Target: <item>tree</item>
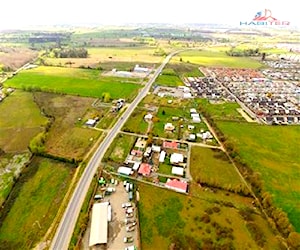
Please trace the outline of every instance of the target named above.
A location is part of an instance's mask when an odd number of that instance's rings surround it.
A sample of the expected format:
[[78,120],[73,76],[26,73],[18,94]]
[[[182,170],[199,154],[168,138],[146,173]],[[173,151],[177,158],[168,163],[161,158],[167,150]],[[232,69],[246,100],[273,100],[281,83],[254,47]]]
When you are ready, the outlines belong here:
[[111,96],[109,92],[105,92],[102,94],[102,98],[103,102],[107,102],[106,103],[110,102],[111,98]]
[[162,115],[165,115],[166,114],[165,110],[162,110]]
[[287,241],[289,245],[291,248],[292,249],[300,249],[300,234],[296,232],[291,232],[288,237],[288,240]]

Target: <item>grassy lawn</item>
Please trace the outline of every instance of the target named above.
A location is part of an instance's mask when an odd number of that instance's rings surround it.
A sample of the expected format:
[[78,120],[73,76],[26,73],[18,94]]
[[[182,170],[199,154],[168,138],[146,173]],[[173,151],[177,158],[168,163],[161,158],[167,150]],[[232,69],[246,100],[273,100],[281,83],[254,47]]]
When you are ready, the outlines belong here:
[[199,69],[199,65],[196,64],[183,62],[183,61],[178,63],[178,59],[177,57],[173,57],[170,62],[167,66],[167,68],[173,69],[179,76],[188,77],[188,76],[195,77],[203,77],[204,75]]
[[[144,184],[138,184],[140,196],[139,207],[142,249],[168,249],[172,243],[176,245],[177,249],[261,249],[253,238],[254,238],[248,230],[245,221],[239,213],[241,209],[228,202],[222,205],[222,198],[217,194],[212,194],[219,202],[219,204],[200,198],[185,195]],[[259,214],[253,214],[253,220],[259,230],[260,236],[265,238],[264,245],[265,249],[279,249],[276,239],[271,233],[266,223]],[[245,201],[240,201],[241,208],[248,206]],[[203,196],[200,192],[199,197]]]
[[265,189],[271,193],[276,205],[281,208],[287,213],[290,220],[298,232],[300,232],[300,223],[299,219],[300,215],[300,160],[299,154],[300,142],[300,126],[265,126],[254,124],[230,122],[220,122],[216,123],[224,134],[232,140],[236,146],[241,157],[252,169],[260,173],[263,181]]
[[176,75],[167,75],[161,74],[156,80],[154,84],[156,85],[172,87],[182,86],[183,84],[182,80]]
[[143,109],[139,108],[136,108],[133,112],[130,117],[126,122],[122,129],[123,131],[141,134],[146,134],[148,128],[148,124],[149,123],[145,122],[144,117],[147,113],[147,111]]
[[262,67],[263,66],[260,62],[250,58],[246,57],[232,57],[225,54],[225,52],[216,51],[202,50],[194,50],[192,51],[188,51],[182,52],[175,56],[172,62],[174,63],[175,62],[179,63],[180,62],[180,58],[185,62],[193,63],[194,64],[198,64],[199,66],[218,67],[244,68],[250,68],[257,69]]
[[[55,118],[47,134],[45,149],[47,153],[71,159],[73,158],[79,160],[83,157],[85,153],[89,150],[101,133],[100,131],[95,130],[78,126],[78,118],[84,118],[86,114],[94,114],[93,112],[87,110],[92,110],[91,104],[96,100],[92,98],[79,97],[64,95],[60,95],[49,93],[38,92],[34,93],[35,99],[45,114]],[[98,113],[95,109],[95,114],[101,114],[101,109]]]
[[47,67],[43,66],[37,68],[20,72],[18,75],[5,82],[5,86],[16,87],[14,88],[36,89],[48,92],[63,93],[72,95],[87,96],[101,98],[104,92],[109,92],[112,99],[124,98],[128,100],[132,99],[136,94],[141,85],[137,84],[139,80],[135,79],[112,77],[106,77],[100,76],[100,71],[83,69],[55,67]]
[[0,239],[1,245],[0,249],[31,249],[41,239],[48,229],[52,222],[56,214],[58,208],[62,200],[71,180],[73,172],[73,168],[71,166],[46,159],[39,158],[35,158],[23,174],[21,179],[14,189],[8,206],[10,206],[0,228]]
[[112,143],[109,148],[106,152],[104,156],[104,161],[108,160],[111,161],[118,163],[123,163],[131,149],[136,139],[136,137],[128,135],[122,134],[118,134],[117,136]]
[[245,120],[242,116],[237,110],[237,109],[241,107],[236,103],[235,102],[227,103],[228,102],[211,104],[207,99],[197,99],[196,102],[208,113],[209,113],[214,120],[221,120],[240,121],[245,121]]
[[8,97],[1,102],[0,107],[0,147],[5,151],[22,151],[27,150],[28,145],[30,140],[37,134],[42,131],[41,126],[46,125],[48,119],[41,115],[41,113],[37,105],[34,103],[33,98],[31,93],[20,91],[17,90]]
[[215,150],[207,148],[192,146],[191,156],[190,163],[191,174],[194,180],[199,180],[203,183],[210,185],[213,185],[227,189],[238,187],[241,185],[243,185],[240,177],[230,162],[227,157],[223,152],[219,150]]

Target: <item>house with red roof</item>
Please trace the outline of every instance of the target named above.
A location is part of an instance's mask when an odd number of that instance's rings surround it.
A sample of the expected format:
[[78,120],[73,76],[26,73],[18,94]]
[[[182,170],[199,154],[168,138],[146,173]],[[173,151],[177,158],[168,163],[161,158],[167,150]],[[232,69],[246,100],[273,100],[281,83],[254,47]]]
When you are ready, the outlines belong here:
[[146,163],[141,163],[138,171],[138,174],[140,174],[144,176],[149,176],[151,172],[152,166],[150,164]]
[[181,181],[177,179],[168,179],[166,183],[165,182],[165,187],[173,190],[179,192],[183,193],[187,193],[188,183],[184,181]]
[[179,143],[174,141],[169,142],[171,141],[164,141],[163,143],[163,147],[166,148],[170,148],[175,149],[179,148]]

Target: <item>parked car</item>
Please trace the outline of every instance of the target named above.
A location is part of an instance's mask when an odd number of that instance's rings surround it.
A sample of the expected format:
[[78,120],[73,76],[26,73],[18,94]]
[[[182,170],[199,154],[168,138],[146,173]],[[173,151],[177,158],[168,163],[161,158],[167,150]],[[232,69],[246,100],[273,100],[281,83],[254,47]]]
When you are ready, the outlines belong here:
[[132,223],[136,223],[136,220],[135,219],[131,220],[129,219],[125,219],[125,223],[126,225]]
[[124,238],[124,243],[132,243],[134,239],[133,238],[132,236],[127,236],[125,237]]
[[127,232],[131,232],[135,230],[135,226],[127,226],[126,229]]
[[133,213],[126,213],[126,218],[132,218],[133,217]]
[[122,208],[125,208],[132,207],[132,203],[130,202],[125,202],[127,203],[122,203]]
[[134,212],[134,208],[132,207],[127,207],[126,209],[126,213],[133,213]]

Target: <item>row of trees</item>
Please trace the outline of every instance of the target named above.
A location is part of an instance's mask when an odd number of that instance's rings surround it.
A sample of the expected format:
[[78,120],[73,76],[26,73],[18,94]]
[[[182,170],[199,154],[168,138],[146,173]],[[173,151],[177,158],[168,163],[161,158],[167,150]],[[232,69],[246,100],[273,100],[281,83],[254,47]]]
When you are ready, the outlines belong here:
[[57,58],[87,58],[88,56],[88,50],[84,48],[55,48],[51,50],[49,54],[54,57]]
[[226,51],[226,54],[230,56],[242,57],[243,56],[260,56],[261,52],[260,54],[259,48],[253,49],[238,49],[232,48],[228,51]]

